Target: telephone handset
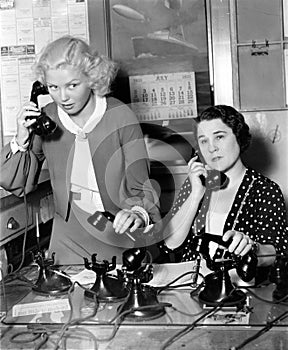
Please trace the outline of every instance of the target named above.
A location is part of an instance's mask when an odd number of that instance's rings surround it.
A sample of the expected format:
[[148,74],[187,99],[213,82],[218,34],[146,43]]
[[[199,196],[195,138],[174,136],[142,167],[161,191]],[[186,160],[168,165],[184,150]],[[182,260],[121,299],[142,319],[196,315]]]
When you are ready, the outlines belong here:
[[[31,125],[31,128],[34,133],[38,135],[47,135],[45,136],[52,134],[56,129],[57,128],[57,124],[49,117],[46,114],[42,108],[41,113],[41,115],[37,118],[35,123]],[[46,87],[38,81],[37,81],[33,83],[30,97],[30,101],[35,103],[38,108],[38,96],[41,95],[47,95],[48,91]]]
[[[223,241],[221,236],[210,234],[205,232],[197,235],[193,236],[192,241],[192,249],[196,251],[201,253],[206,260],[207,266],[210,270],[216,271],[222,265],[221,261],[217,261],[217,257],[212,259],[210,258],[209,249],[210,251],[209,244],[210,242],[214,242],[226,248],[228,248],[232,242],[232,238],[225,242]],[[226,264],[226,268],[230,269],[235,267],[238,275],[243,281],[248,282],[252,280],[256,275],[257,266],[258,260],[257,255],[253,249],[243,256],[237,256],[232,253],[230,259],[223,260]]]
[[[204,186],[212,190],[216,190],[221,189],[226,187],[229,181],[228,177],[222,172],[218,170],[214,169],[210,170],[207,170],[207,178],[203,175],[200,176],[200,179],[203,185]],[[198,161],[202,162],[200,158],[198,153],[196,152],[198,156]]]

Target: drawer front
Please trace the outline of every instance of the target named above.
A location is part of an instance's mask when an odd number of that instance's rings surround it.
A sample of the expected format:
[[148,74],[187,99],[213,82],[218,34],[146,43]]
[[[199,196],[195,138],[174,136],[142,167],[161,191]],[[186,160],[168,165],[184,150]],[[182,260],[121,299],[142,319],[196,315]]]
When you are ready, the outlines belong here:
[[[14,238],[14,235],[21,231],[25,231],[26,221],[26,211],[24,202],[19,204],[8,209],[1,211],[0,216],[1,231],[0,234],[0,245],[2,245]],[[32,209],[31,205],[27,204],[28,212],[28,229],[33,225]]]

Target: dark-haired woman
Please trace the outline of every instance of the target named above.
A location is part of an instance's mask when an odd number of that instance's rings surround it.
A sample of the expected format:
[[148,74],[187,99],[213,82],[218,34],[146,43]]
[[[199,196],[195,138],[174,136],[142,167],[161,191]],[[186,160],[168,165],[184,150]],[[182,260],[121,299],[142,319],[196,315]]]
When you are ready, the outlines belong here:
[[[189,175],[182,187],[178,197],[171,211],[171,218],[165,228],[165,241],[160,246],[164,251],[178,255],[178,260],[186,261],[195,259],[196,255],[193,249],[193,236],[202,232],[220,236],[224,242],[229,241],[227,250],[235,255],[244,256],[253,248],[258,256],[258,266],[267,266],[273,264],[276,254],[287,254],[288,242],[286,209],[282,191],[276,183],[245,165],[241,158],[242,153],[248,148],[251,138],[248,126],[245,122],[243,115],[230,106],[219,105],[207,108],[196,120],[195,131],[198,147],[198,151],[204,162],[200,162],[198,156],[193,157],[189,163]],[[228,183],[224,188],[210,189],[204,186],[200,178],[206,177],[210,169],[216,169],[224,173],[228,178]],[[220,259],[223,254],[223,248],[216,244],[209,246],[211,258]]]

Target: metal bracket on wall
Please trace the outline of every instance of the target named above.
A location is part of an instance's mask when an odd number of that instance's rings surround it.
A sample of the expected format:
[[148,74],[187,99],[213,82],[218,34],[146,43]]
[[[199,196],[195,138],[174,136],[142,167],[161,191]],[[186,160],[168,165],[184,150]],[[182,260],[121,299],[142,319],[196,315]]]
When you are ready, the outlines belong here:
[[252,40],[251,51],[251,55],[254,56],[258,56],[269,55],[269,43],[268,39],[265,39],[265,44],[261,43],[257,45],[255,40]]

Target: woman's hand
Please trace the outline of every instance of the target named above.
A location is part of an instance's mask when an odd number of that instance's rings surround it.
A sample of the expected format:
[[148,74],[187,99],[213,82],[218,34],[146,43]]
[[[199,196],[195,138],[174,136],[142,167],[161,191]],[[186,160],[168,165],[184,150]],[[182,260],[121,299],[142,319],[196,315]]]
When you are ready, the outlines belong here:
[[229,231],[226,231],[222,238],[224,242],[227,242],[228,240],[232,240],[228,248],[229,252],[234,254],[237,255],[243,256],[247,254],[251,249],[253,247],[254,241],[248,236],[241,232],[232,230],[227,230]]
[[200,177],[201,176],[207,177],[207,170],[204,165],[204,164],[198,161],[198,155],[195,155],[188,163],[188,173],[190,180],[192,188],[192,193],[194,197],[201,199],[203,196],[205,191],[205,187],[202,183]]
[[144,219],[137,213],[132,210],[128,209],[123,209],[117,213],[113,222],[113,227],[116,233],[122,234],[129,229],[129,232],[134,232],[137,228],[145,226],[144,225]]
[[22,106],[17,115],[17,135],[16,139],[18,144],[22,146],[26,143],[30,133],[30,126],[36,122],[36,119],[41,113],[34,102],[28,102]]

